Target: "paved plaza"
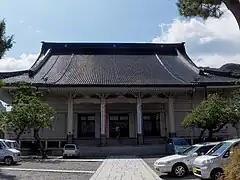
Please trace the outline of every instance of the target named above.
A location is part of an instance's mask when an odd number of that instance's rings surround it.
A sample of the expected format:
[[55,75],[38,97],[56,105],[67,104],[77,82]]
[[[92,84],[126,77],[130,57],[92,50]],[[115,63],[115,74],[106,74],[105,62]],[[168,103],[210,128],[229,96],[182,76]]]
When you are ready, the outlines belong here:
[[[165,175],[161,175],[154,171],[152,167],[153,163],[158,158],[143,158],[143,159],[135,157],[122,156],[120,157],[110,157],[106,159],[66,159],[62,160],[58,159],[52,159],[45,161],[24,161],[16,165],[6,166],[0,163],[0,179],[3,180],[67,180],[96,180],[94,179],[103,180],[166,180],[170,180],[177,179]],[[194,180],[198,179],[190,175],[183,179]]]

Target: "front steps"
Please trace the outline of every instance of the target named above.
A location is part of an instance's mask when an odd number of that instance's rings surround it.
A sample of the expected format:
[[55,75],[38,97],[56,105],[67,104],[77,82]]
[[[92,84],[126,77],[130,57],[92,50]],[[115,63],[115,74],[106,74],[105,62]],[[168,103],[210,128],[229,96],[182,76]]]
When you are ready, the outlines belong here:
[[117,156],[123,155],[138,156],[146,156],[161,155],[165,154],[165,145],[163,144],[161,145],[150,145],[132,146],[114,146],[96,147],[80,147],[80,156],[83,157],[98,157]]

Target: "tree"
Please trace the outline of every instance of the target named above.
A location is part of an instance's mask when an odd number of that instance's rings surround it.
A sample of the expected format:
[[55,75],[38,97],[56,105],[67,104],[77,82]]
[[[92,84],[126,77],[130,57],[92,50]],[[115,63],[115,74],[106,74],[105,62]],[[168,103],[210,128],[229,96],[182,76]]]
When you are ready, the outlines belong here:
[[[187,116],[185,118],[183,121],[183,125],[186,127],[194,125],[195,126],[202,129],[199,139],[200,139],[205,131],[208,130],[209,133],[208,138],[211,142],[213,134],[214,133],[219,132],[226,124],[231,123],[232,123],[232,120],[230,116],[229,118],[230,112],[231,112],[231,116],[236,116],[234,117],[238,116],[232,112],[231,111],[231,107],[229,105],[229,101],[225,98],[224,98],[217,94],[211,94],[213,95],[209,95],[208,99],[203,101]],[[235,124],[235,122],[237,118],[236,119],[235,117],[234,122]],[[238,117],[238,121],[239,123],[239,119]]]
[[0,60],[3,57],[6,52],[12,48],[14,42],[13,40],[13,36],[7,36],[6,33],[6,25],[5,20],[0,20]]
[[0,112],[1,125],[1,129],[14,132],[17,135],[16,140],[18,141],[20,137],[24,131],[32,129],[34,133],[33,134],[34,138],[39,146],[44,159],[45,155],[43,150],[43,146],[40,140],[39,131],[44,128],[51,128],[51,123],[55,116],[55,112],[48,104],[41,102],[40,98],[43,94],[38,91],[37,88],[29,84],[24,83],[20,83],[16,90],[12,91],[13,97],[13,102],[11,111],[7,112]]
[[222,16],[223,12],[220,8],[222,3],[224,3],[228,9],[232,12],[237,22],[239,28],[240,30],[240,0],[178,0],[177,5],[180,15],[181,15],[185,17],[192,17],[196,16],[201,17],[204,19],[206,19],[209,17],[219,18]]
[[240,137],[239,133],[240,111],[240,89],[236,89],[238,90],[235,90],[232,94],[230,98],[228,98],[228,108],[226,109],[227,111],[227,115],[228,115],[227,117],[231,123],[234,128],[235,126],[235,128],[237,132],[237,136]]
[[[5,20],[0,20],[0,60],[3,57],[6,52],[12,48],[14,42],[13,39],[13,35],[11,36],[7,36],[6,33],[6,25]],[[2,81],[0,81],[0,88],[4,85]]]

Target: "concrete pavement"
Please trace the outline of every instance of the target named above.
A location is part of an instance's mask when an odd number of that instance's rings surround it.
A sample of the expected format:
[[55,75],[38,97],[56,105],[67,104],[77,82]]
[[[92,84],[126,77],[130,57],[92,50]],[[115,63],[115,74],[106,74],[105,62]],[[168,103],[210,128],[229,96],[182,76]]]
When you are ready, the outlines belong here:
[[141,158],[131,157],[111,157],[107,159],[106,159],[97,170],[94,175],[89,179],[91,180],[161,180],[161,178],[144,162]]

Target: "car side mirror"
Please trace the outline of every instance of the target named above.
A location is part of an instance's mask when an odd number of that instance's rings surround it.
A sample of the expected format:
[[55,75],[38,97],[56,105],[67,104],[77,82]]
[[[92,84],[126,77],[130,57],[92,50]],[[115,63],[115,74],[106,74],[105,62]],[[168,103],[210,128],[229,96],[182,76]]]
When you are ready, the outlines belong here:
[[227,151],[226,152],[223,157],[224,158],[228,158],[230,155],[230,151],[229,150]]
[[197,154],[196,152],[191,155],[194,157],[198,156],[198,152]]

